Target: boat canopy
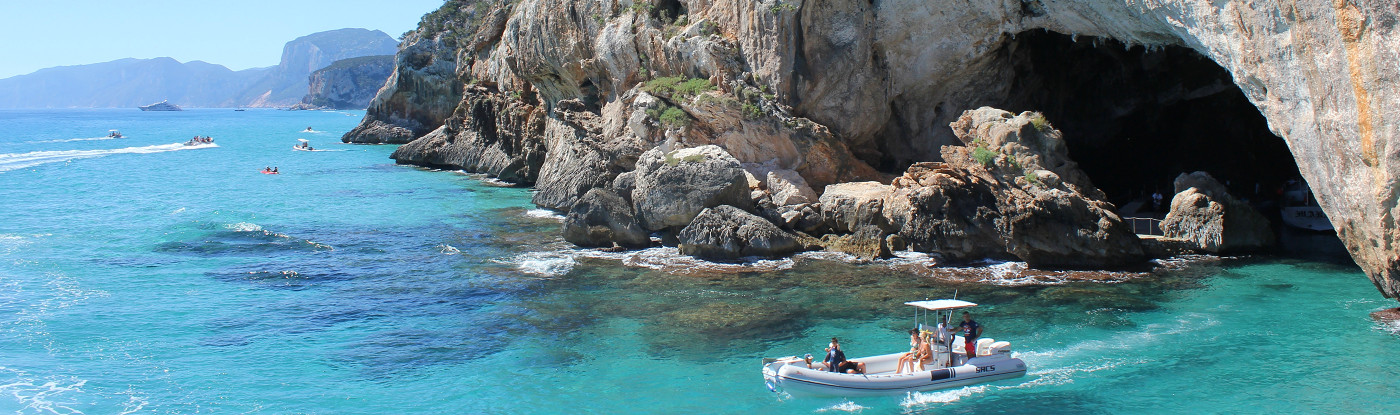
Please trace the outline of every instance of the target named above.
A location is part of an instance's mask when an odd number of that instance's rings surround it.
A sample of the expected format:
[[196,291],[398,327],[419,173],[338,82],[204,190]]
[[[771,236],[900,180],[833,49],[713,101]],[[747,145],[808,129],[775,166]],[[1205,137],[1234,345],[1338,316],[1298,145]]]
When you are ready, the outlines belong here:
[[306,139],[297,139],[297,141],[302,142],[310,142]]
[[914,301],[903,303],[907,305],[934,311],[974,307],[978,304],[962,300],[948,299],[940,299],[938,300],[932,300]]

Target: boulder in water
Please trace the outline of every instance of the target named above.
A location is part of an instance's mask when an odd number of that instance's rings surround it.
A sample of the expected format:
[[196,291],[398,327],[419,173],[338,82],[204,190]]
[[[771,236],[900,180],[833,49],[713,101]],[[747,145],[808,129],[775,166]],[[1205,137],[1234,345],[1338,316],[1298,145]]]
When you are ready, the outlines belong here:
[[631,206],[618,195],[607,189],[595,188],[589,191],[575,203],[564,221],[563,234],[565,240],[580,246],[597,247],[611,247],[615,243],[620,246],[632,248],[645,248],[651,243],[648,234],[637,222],[632,213]]
[[763,218],[733,206],[721,205],[703,210],[694,220],[679,233],[679,253],[707,259],[730,260],[748,257],[779,257],[789,255],[804,249],[798,236],[785,231]]
[[686,226],[704,209],[722,205],[728,205],[746,208],[752,204],[750,191],[744,171],[737,159],[718,146],[708,145],[699,147],[668,151],[655,148],[643,153],[636,164],[635,183],[631,198],[638,218],[645,229],[656,230]]
[[1165,237],[1189,242],[1198,249],[1212,253],[1252,252],[1273,247],[1275,240],[1268,220],[1249,205],[1231,196],[1223,186],[1207,173],[1198,171],[1190,174],[1184,173],[1177,177],[1174,183],[1177,193],[1172,199],[1171,208],[1161,225]]

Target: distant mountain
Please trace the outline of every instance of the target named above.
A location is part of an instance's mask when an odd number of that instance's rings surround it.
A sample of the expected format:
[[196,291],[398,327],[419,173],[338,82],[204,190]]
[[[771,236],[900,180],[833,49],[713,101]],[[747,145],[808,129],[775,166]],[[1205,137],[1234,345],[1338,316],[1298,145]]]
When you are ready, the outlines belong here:
[[391,55],[396,53],[397,41],[383,32],[364,29],[340,29],[300,37],[286,44],[279,66],[233,71],[224,66],[198,61],[182,63],[167,57],[148,59],[126,59],[94,64],[48,68],[29,74],[0,79],[0,108],[135,107],[165,100],[183,107],[289,106],[298,103],[308,90],[308,74],[342,59],[375,55]]
[[248,106],[263,107],[282,107],[298,103],[308,92],[308,77],[312,72],[326,67],[339,60],[374,55],[394,55],[397,51],[397,40],[382,31],[350,28],[316,33],[289,41],[284,48],[280,64],[272,70],[270,74],[245,90],[234,100]]
[[366,109],[369,103],[391,75],[394,67],[394,55],[379,55],[345,59],[337,61],[326,67],[311,73],[309,77],[309,89],[298,107],[303,108],[354,109],[359,110]]
[[223,66],[197,61],[182,63],[168,57],[149,59],[126,59],[94,64],[48,68],[30,74],[0,79],[0,108],[134,107],[166,100],[184,107],[211,107],[227,105],[231,98],[271,72],[271,68],[263,68],[233,71]]

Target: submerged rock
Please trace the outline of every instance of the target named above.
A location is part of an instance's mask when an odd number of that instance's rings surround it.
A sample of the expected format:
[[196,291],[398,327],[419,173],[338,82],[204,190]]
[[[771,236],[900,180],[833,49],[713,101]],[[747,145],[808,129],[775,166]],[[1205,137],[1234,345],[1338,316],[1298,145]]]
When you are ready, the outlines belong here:
[[707,259],[730,260],[748,257],[778,257],[790,255],[804,249],[797,235],[789,233],[760,217],[733,206],[723,205],[706,209],[679,233],[679,253]]
[[1212,253],[1251,252],[1274,246],[1275,239],[1268,220],[1246,203],[1231,196],[1222,185],[1207,173],[1198,171],[1190,174],[1183,173],[1173,182],[1177,192],[1171,203],[1171,208],[1161,225],[1165,237],[1189,242],[1198,249]]
[[738,161],[718,146],[709,145],[700,147],[668,151],[656,148],[643,153],[636,165],[635,186],[631,197],[638,217],[646,229],[657,230],[688,225],[704,209],[724,205],[747,207],[751,205],[750,192],[744,172]]
[[594,247],[610,247],[616,244],[623,247],[634,248],[646,248],[650,243],[648,233],[639,225],[633,215],[631,205],[610,190],[595,188],[586,193],[573,207],[565,218],[563,229],[563,238],[576,245]]

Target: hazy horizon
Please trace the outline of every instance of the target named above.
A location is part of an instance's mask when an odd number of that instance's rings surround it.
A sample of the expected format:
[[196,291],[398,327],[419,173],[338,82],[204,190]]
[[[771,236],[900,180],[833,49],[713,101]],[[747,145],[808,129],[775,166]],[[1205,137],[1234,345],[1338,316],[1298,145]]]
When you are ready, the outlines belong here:
[[396,2],[391,6],[369,0],[312,0],[292,2],[253,0],[237,3],[180,2],[164,0],[137,2],[84,1],[36,2],[6,7],[10,13],[0,14],[0,35],[9,38],[0,54],[9,58],[0,61],[0,79],[29,74],[44,68],[102,63],[126,58],[147,59],[168,57],[183,63],[201,61],[238,71],[278,65],[285,42],[314,33],[345,28],[360,28],[382,31],[395,38],[416,27],[422,15],[442,5],[443,0],[411,0]]

